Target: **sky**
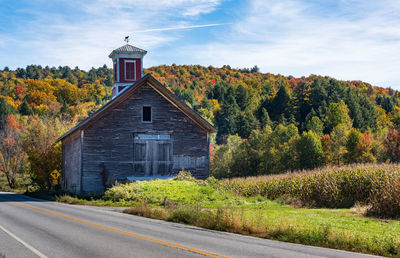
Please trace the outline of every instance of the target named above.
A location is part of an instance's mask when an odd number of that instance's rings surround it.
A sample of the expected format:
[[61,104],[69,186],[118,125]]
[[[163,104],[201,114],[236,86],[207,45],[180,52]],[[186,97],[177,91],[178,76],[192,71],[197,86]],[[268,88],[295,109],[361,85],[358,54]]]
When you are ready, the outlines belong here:
[[219,67],[229,65],[234,68],[240,68],[258,66],[261,72],[288,75],[299,77],[314,74],[330,76],[342,80],[362,80],[376,86],[389,87],[400,90],[400,2],[395,0],[237,0],[56,0],[0,0],[0,69],[6,66],[12,69],[33,64],[55,66],[79,67],[86,70],[105,64],[111,68],[111,60],[107,57],[111,51],[125,44],[124,37],[129,35],[131,39],[130,44],[149,51],[144,60],[144,66],[149,67],[164,64],[196,64]]

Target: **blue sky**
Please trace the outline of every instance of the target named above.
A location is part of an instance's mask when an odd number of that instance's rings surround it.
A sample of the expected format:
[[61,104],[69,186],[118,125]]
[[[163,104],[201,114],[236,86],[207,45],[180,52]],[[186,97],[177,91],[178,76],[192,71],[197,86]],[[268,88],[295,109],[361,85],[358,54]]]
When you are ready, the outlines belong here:
[[124,44],[123,39],[127,34],[132,37],[131,44],[149,51],[143,63],[147,67],[163,64],[195,64],[219,66],[227,64],[233,67],[248,67],[259,66],[262,72],[279,73],[284,75],[305,76],[312,74],[326,75],[345,80],[361,80],[380,86],[400,89],[400,4],[398,0],[383,0],[377,1],[359,0],[274,0],[231,1],[225,0],[31,0],[0,0],[0,67],[8,66],[13,69],[31,64],[36,64],[53,66],[66,65],[87,69],[105,64],[111,65],[108,55],[112,50]]

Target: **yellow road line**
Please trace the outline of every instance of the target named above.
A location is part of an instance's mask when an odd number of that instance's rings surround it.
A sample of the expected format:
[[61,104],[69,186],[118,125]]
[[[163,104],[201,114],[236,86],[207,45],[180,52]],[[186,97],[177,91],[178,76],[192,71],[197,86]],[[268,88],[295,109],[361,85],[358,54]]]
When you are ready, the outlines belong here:
[[[155,238],[153,238],[138,234],[110,227],[95,223],[75,218],[67,216],[57,213],[43,209],[35,207],[21,203],[9,201],[10,203],[27,208],[51,215],[71,221],[87,225],[101,229],[118,233],[140,239],[155,243],[166,246],[173,247],[179,249],[188,251],[206,256],[218,258],[229,258],[231,257],[199,249],[183,245],[162,240]],[[1,198],[0,199],[8,201],[8,200]]]

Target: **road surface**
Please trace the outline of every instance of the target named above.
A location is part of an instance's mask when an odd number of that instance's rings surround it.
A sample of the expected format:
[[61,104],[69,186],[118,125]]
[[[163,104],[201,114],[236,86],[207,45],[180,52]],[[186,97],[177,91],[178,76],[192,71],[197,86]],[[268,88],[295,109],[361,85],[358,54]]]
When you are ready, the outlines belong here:
[[43,258],[50,257],[94,257],[98,258],[107,257],[239,257],[373,257],[354,253],[281,242],[204,229],[124,214],[95,207],[76,206],[40,200],[17,194],[0,192],[0,257],[4,256],[8,258],[39,257]]

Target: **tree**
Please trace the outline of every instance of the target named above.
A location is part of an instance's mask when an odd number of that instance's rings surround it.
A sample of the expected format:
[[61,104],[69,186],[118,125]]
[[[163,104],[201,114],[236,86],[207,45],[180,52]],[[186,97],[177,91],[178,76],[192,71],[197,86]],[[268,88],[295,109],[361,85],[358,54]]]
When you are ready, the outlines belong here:
[[232,135],[227,138],[227,144],[219,146],[215,149],[214,157],[211,161],[211,175],[217,178],[232,177],[231,170],[231,164],[233,160],[232,158],[232,154],[243,142],[241,138],[237,135]]
[[267,110],[263,107],[262,107],[259,112],[259,115],[260,127],[264,128],[266,125],[271,126],[273,125],[273,123],[270,118]]
[[18,110],[21,115],[27,115],[25,116],[33,115],[33,111],[32,108],[31,108],[26,100],[24,100],[24,101],[20,106]]
[[341,101],[337,103],[330,103],[325,119],[325,124],[328,132],[332,132],[333,128],[340,124],[341,124],[345,126],[350,129],[352,127],[352,123],[353,123],[349,115],[349,110],[347,106],[344,102],[345,101]]
[[330,135],[331,144],[330,145],[331,149],[330,150],[330,154],[331,162],[336,165],[339,165],[343,163],[343,157],[346,152],[345,145],[346,136],[347,136],[349,129],[348,125],[344,124],[338,124],[338,125],[334,127]]
[[290,96],[288,91],[285,85],[281,85],[279,90],[276,95],[268,106],[269,114],[271,118],[273,121],[277,121],[282,115],[286,117],[288,117],[287,115],[290,104]]
[[7,119],[8,119],[9,115],[13,114],[15,113],[15,109],[8,103],[6,99],[2,98],[0,98],[0,129],[3,129]]
[[358,147],[360,142],[363,135],[358,129],[352,128],[348,134],[346,138],[346,142],[345,144],[347,151],[345,155],[345,159],[347,163],[356,163],[361,155],[361,151]]
[[16,188],[16,177],[19,172],[21,172],[24,167],[25,163],[25,153],[23,150],[22,136],[23,129],[22,125],[15,119],[13,115],[9,115],[6,121],[5,129],[0,135],[0,172],[4,173],[7,179],[10,188]]
[[383,149],[389,159],[393,162],[400,162],[400,127],[398,130],[394,130],[390,129],[386,138],[383,142],[384,147]]
[[323,151],[321,142],[318,135],[312,131],[304,132],[296,144],[296,148],[298,156],[298,165],[300,169],[310,169],[318,167],[324,165],[325,161],[324,153]]
[[324,125],[322,121],[317,116],[313,116],[307,123],[306,127],[308,131],[312,131],[316,133],[317,135],[321,136],[323,135]]
[[65,131],[66,126],[57,120],[43,119],[38,118],[36,119],[32,118],[29,122],[29,127],[27,130],[26,138],[24,144],[24,149],[27,154],[31,170],[31,175],[33,182],[39,186],[40,188],[50,190],[52,184],[50,173],[54,171],[54,170],[61,171],[61,144],[54,141]]

